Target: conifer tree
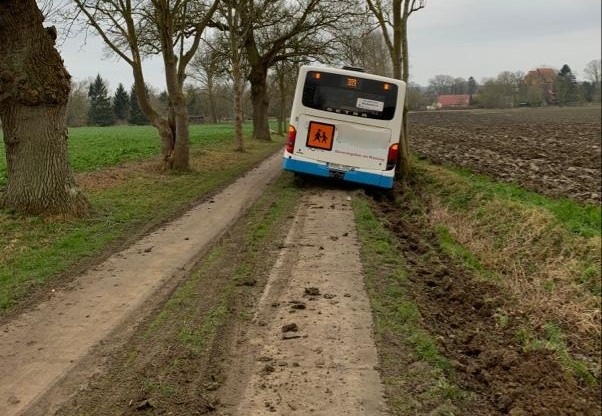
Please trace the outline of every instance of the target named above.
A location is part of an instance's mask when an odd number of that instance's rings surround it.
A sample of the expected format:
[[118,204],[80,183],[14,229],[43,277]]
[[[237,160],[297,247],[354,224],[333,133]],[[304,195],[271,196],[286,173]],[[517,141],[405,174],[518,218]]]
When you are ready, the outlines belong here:
[[130,98],[123,85],[120,83],[117,88],[114,95],[113,100],[113,112],[116,119],[123,122],[128,120],[129,112]]
[[144,125],[149,123],[148,119],[141,110],[136,96],[135,85],[132,85],[130,93],[129,104],[129,118],[128,120],[130,124],[137,125]]
[[88,95],[90,99],[90,106],[88,114],[88,122],[90,125],[107,126],[114,124],[113,111],[111,104],[111,101],[108,96],[108,90],[106,84],[99,73],[94,81],[94,82],[90,84]]

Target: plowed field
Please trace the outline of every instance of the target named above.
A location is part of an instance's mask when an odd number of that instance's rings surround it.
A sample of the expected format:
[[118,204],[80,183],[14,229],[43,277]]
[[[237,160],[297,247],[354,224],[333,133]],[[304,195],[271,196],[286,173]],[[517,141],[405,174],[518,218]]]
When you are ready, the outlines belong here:
[[523,109],[491,111],[479,110],[419,112],[410,114],[411,149],[415,153],[436,163],[460,166],[496,179],[514,183],[555,198],[564,196],[586,203],[600,203],[601,175],[601,115],[599,107],[576,108],[564,108]]

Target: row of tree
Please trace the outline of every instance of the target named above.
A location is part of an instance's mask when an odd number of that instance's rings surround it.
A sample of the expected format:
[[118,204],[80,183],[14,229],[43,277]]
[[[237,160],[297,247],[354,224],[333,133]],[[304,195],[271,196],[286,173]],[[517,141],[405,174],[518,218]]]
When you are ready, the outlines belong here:
[[[185,81],[190,75],[193,61],[226,69],[232,89],[232,105],[235,123],[235,148],[243,152],[245,148],[242,132],[244,83],[248,81],[252,110],[253,138],[270,140],[268,112],[271,97],[267,82],[271,73],[280,89],[290,88],[291,68],[303,62],[317,61],[339,65],[345,61],[352,65],[366,57],[364,49],[358,47],[358,39],[372,40],[375,33],[383,39],[393,76],[408,80],[407,23],[409,15],[425,7],[425,0],[300,0],[293,2],[278,0],[74,0],[64,3],[61,15],[69,17],[65,27],[74,27],[74,22],[99,35],[111,51],[131,67],[136,100],[142,113],[157,130],[162,144],[162,164],[164,169],[189,169],[189,106],[185,92]],[[44,18],[35,0],[2,0],[0,5],[0,119],[3,125],[7,157],[8,182],[2,205],[21,212],[77,215],[86,211],[88,204],[75,185],[67,159],[65,120],[71,80],[54,45],[58,30],[53,27],[43,28]],[[144,58],[152,55],[161,56],[164,68],[167,111],[162,111],[152,99],[145,81]],[[97,85],[87,90],[90,107],[89,117],[97,125],[108,122],[110,102]],[[408,169],[407,132],[400,140],[401,151],[398,165],[406,173]],[[211,55],[211,64],[199,53],[204,42],[205,52]],[[206,88],[207,95],[214,95],[216,90]],[[278,99],[285,97],[282,90]]]
[[[108,126],[116,124],[127,124],[138,125],[149,124],[149,121],[141,111],[135,93],[135,86],[131,86],[130,93],[126,92],[125,88],[120,82],[113,95],[109,95],[106,81],[100,75],[93,79],[73,83],[67,107],[67,125],[71,127],[92,126]],[[233,100],[233,87],[226,77],[216,78],[208,85],[200,81],[187,83],[184,88],[184,92],[189,118],[195,122],[221,123],[234,121]],[[268,79],[270,105],[269,118],[278,118],[279,124],[278,134],[282,134],[286,129],[284,124],[289,114],[296,80],[296,67],[288,71],[275,71]],[[151,104],[165,117],[170,109],[167,91],[159,91],[151,86],[146,86]],[[248,83],[243,83],[242,115],[252,115],[252,105]]]
[[87,126],[108,126],[116,124],[129,124],[140,125],[150,123],[140,109],[135,93],[135,89],[132,85],[129,94],[120,82],[112,97],[109,96],[107,83],[98,75],[90,82],[86,81],[73,84],[71,90],[67,107],[67,125],[72,127]]
[[537,70],[530,73],[505,71],[501,72],[494,78],[486,78],[479,83],[472,76],[467,79],[460,77],[454,77],[447,75],[438,75],[429,80],[429,85],[424,87],[414,84],[409,84],[408,97],[411,108],[415,110],[424,109],[436,102],[438,95],[471,95],[471,105],[486,108],[498,108],[517,107],[523,105],[535,106],[548,105],[571,105],[591,103],[601,103],[602,79],[601,61],[598,59],[590,61],[583,70],[584,78],[580,83],[567,63],[559,71],[548,68],[545,69],[545,75],[538,75]]

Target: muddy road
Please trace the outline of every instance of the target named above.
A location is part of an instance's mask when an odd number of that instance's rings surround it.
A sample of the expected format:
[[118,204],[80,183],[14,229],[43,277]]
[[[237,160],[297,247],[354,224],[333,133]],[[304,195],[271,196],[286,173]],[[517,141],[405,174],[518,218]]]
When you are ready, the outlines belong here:
[[354,216],[351,208],[349,192],[328,190],[313,190],[303,196],[286,241],[271,272],[248,331],[236,342],[237,346],[229,358],[232,363],[226,384],[220,393],[222,405],[215,414],[244,416],[250,415],[388,415],[383,395],[384,390],[377,371],[378,357],[372,334],[372,318],[369,301],[364,286]]
[[[480,280],[443,252],[428,221],[428,211],[416,209],[416,202],[399,191],[394,200],[377,195],[366,197],[362,191],[329,185],[306,185],[300,189],[290,179],[282,178],[266,191],[255,207],[229,230],[194,268],[189,279],[174,291],[160,292],[152,299],[154,306],[95,346],[65,374],[26,406],[23,415],[214,415],[227,416],[264,415],[406,415],[413,414],[506,415],[597,415],[601,409],[597,386],[580,383],[563,367],[554,353],[547,351],[526,351],[516,343],[516,332],[527,319],[516,312],[508,325],[500,326],[496,314],[498,310],[513,310],[513,301],[494,284]],[[418,308],[422,328],[429,333],[446,364],[440,372],[434,371],[432,363],[417,356],[404,337],[383,328],[382,304],[393,301],[392,312],[409,302]],[[358,199],[369,205],[387,232],[406,279],[402,282],[389,259],[379,259],[383,237],[377,237],[373,262],[368,262],[352,207]]]

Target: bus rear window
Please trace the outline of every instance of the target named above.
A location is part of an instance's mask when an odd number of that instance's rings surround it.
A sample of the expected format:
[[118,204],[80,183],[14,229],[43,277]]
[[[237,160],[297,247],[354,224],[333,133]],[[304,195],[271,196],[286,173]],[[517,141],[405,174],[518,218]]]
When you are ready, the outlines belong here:
[[390,120],[394,117],[398,90],[397,85],[389,83],[358,77],[325,72],[309,71],[306,76],[303,93],[302,102],[304,106],[315,109],[342,114],[372,119]]

